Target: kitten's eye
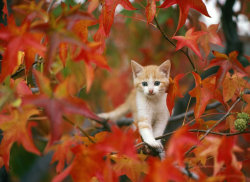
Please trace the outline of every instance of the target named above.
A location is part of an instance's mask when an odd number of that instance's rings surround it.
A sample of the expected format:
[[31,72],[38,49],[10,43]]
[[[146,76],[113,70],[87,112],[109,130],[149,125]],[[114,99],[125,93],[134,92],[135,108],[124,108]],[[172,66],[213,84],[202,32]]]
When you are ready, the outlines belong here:
[[160,81],[155,81],[154,84],[155,86],[159,86],[160,85]]
[[144,81],[145,82],[142,82],[143,87],[144,86],[148,86],[148,83]]

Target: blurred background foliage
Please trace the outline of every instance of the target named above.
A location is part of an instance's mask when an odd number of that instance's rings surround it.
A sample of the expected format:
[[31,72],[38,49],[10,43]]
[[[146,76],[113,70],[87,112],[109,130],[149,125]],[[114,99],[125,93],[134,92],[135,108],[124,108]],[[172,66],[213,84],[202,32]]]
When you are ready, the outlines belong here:
[[[132,76],[130,66],[130,61],[134,60],[143,65],[155,64],[158,65],[167,59],[171,60],[172,66],[171,75],[174,76],[179,73],[189,73],[192,69],[185,55],[178,51],[167,41],[163,37],[161,33],[154,23],[148,24],[145,17],[145,12],[146,0],[134,0],[133,5],[138,9],[134,11],[129,11],[122,9],[118,11],[109,37],[106,41],[105,52],[111,71],[104,70],[97,67],[95,70],[95,78],[92,86],[90,92],[86,93],[86,88],[83,87],[77,95],[88,102],[92,109],[97,113],[111,110],[122,103],[132,88]],[[55,165],[50,165],[52,153],[39,157],[26,151],[20,146],[14,145],[11,151],[10,170],[10,174],[7,173],[4,168],[0,169],[0,182],[15,181],[50,181],[55,174]],[[225,47],[221,47],[213,45],[212,49],[228,53],[235,49],[240,51],[244,55],[248,55],[249,60],[250,49],[249,34],[239,37],[237,33],[237,15],[227,15],[226,13],[232,11],[232,7],[229,2],[234,4],[236,0],[227,0],[222,3],[218,10],[223,9],[222,14],[219,31],[218,32]],[[157,19],[167,35],[172,38],[177,26],[178,20],[178,9],[176,6],[165,9],[157,9]],[[184,35],[187,29],[194,27],[198,30],[200,30],[199,20],[200,14],[193,10],[190,14],[186,25],[179,30],[178,35]],[[190,51],[190,56],[195,64],[199,73],[204,73],[203,68],[208,64],[208,60],[198,61],[198,57]],[[182,93],[186,93],[191,89],[190,87],[193,83],[193,79],[191,74],[180,82]],[[8,0],[8,7],[11,13],[15,14],[16,22],[21,22],[24,17],[20,16],[13,11],[11,7],[23,3],[23,0]],[[83,63],[76,63],[68,60],[67,64],[73,67],[75,71],[80,73],[85,70]],[[231,32],[227,36],[235,38],[230,40],[225,34],[226,27],[231,23],[230,16],[236,17],[236,24],[231,26]],[[89,27],[89,40],[93,41],[93,35],[97,32],[98,25]],[[57,7],[53,9],[53,14],[59,17],[62,11],[59,1]],[[45,147],[47,141],[35,140],[37,146],[41,149]],[[65,0],[64,2],[68,7],[76,5],[75,0]],[[250,7],[248,3],[242,13],[249,17]],[[179,105],[184,105],[185,110],[189,97],[179,101]],[[82,125],[87,129],[92,130],[92,123],[87,122]],[[97,8],[93,13],[97,18],[100,14],[100,8]],[[87,3],[83,2],[81,7],[83,11],[87,9]],[[178,105],[176,109],[176,114],[184,112],[183,108],[178,110]],[[60,67],[65,74],[69,74],[67,68]],[[85,83],[85,78],[81,77],[77,82]],[[247,67],[246,58],[242,58],[242,62]],[[42,132],[46,131],[47,124],[43,124],[42,128],[46,128]],[[78,121],[82,122],[82,117],[79,116]],[[245,1],[240,1],[241,4],[245,6]],[[2,24],[7,20],[1,19]],[[222,19],[226,16],[229,20]],[[176,122],[174,128],[178,126]],[[66,123],[65,129],[68,128]],[[3,4],[1,0],[1,8]]]

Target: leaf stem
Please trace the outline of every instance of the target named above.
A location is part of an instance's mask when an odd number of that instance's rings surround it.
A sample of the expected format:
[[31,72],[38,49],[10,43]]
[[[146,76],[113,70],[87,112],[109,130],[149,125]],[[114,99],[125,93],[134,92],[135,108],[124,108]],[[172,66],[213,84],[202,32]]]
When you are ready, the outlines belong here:
[[[156,17],[154,17],[154,19],[156,23],[157,27],[163,36],[170,44],[176,48],[176,46],[168,37],[159,24],[159,23]],[[191,59],[188,53],[188,48],[185,52],[183,49],[179,49],[188,59],[194,71],[197,73],[196,66],[195,68],[194,64]]]

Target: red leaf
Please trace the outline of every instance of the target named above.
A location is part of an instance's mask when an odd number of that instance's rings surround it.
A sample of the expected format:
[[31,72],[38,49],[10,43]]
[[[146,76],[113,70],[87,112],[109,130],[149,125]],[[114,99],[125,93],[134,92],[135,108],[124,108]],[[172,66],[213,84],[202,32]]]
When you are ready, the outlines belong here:
[[146,10],[147,21],[148,23],[152,22],[152,21],[154,18],[156,11],[156,3],[155,1],[157,0],[148,0],[146,8],[145,12]]
[[29,87],[28,87],[26,82],[25,81],[21,79],[18,79],[14,81],[16,85],[16,92],[19,97],[22,97],[27,95],[31,95],[32,93],[32,92]]
[[246,76],[247,74],[244,68],[238,60],[237,58],[238,56],[238,52],[236,51],[231,51],[233,52],[229,53],[229,56],[226,55],[216,51],[213,51],[215,58],[211,60],[211,61],[207,68],[208,69],[215,66],[220,66],[220,67],[216,74],[216,87],[218,88],[222,83],[225,77],[227,72],[231,69],[233,69],[238,72],[243,74]]
[[185,153],[191,146],[196,145],[199,141],[196,135],[188,131],[189,128],[186,126],[183,127],[177,130],[171,138],[167,149],[167,156],[170,156],[177,160],[180,166],[183,166],[184,164],[184,157]]
[[[159,160],[154,158],[151,158],[148,160],[149,168],[148,174],[146,176],[144,180],[144,182],[153,182],[153,181],[157,182],[176,181],[185,181],[187,180],[184,176],[180,171],[179,168],[178,170],[174,164],[175,162],[174,158],[170,157],[168,157],[162,161]],[[168,171],[170,172],[167,172]]]
[[180,8],[179,19],[179,20],[176,32],[175,33],[184,25],[188,15],[189,9],[192,8],[205,15],[206,16],[210,17],[208,13],[205,5],[202,1],[202,0],[169,0],[165,0],[164,3],[158,8],[167,8],[175,4],[178,4]]
[[108,36],[112,25],[114,20],[114,18],[115,10],[118,4],[121,4],[125,9],[130,10],[136,10],[129,1],[130,0],[104,0],[103,5],[102,11],[103,25],[105,33]]
[[[125,132],[115,126],[113,126],[111,131],[113,131],[111,133],[107,133],[107,134],[103,141],[98,142],[97,146],[97,149],[104,151],[107,153],[116,152],[121,155],[125,155],[127,156],[135,159],[136,158],[135,141],[136,140],[134,132],[130,129]],[[117,138],[119,138],[119,142],[117,142]]]
[[197,73],[193,72],[192,71],[193,77],[194,75],[196,87],[190,91],[189,90],[189,94],[193,97],[196,97],[196,103],[194,111],[195,111],[195,118],[197,119],[202,115],[205,110],[206,106],[209,102],[211,99],[215,99],[221,102],[222,103],[224,103],[223,100],[222,96],[219,90],[216,88],[214,83],[213,82],[213,78],[215,77],[209,77],[203,80],[201,80],[201,78]]
[[217,161],[220,162],[224,162],[227,167],[231,165],[232,159],[233,146],[235,145],[235,138],[233,137],[229,137],[223,136],[223,137],[219,146],[218,150]]
[[[18,64],[18,51],[24,51],[25,54],[29,55],[28,50],[32,48],[34,52],[38,53],[42,56],[44,56],[45,48],[46,50],[45,46],[41,45],[39,40],[38,39],[41,35],[41,34],[33,32],[31,32],[30,22],[26,21],[25,21],[20,25],[22,26],[17,26],[13,17],[12,17],[8,19],[8,25],[7,27],[3,27],[3,25],[0,29],[0,40],[3,40],[7,45],[5,51],[3,55],[2,66],[2,71],[0,75],[0,82],[2,82],[6,77],[7,76],[12,74],[15,68]],[[29,69],[32,64],[34,60],[33,58],[32,60],[27,58],[26,60],[25,58],[26,64],[26,69],[29,70]]]
[[176,46],[176,50],[178,50],[185,46],[186,46],[193,50],[195,54],[199,56],[200,59],[202,59],[202,58],[199,48],[197,44],[198,39],[205,34],[207,33],[202,31],[194,32],[194,28],[192,28],[190,29],[186,32],[185,36],[176,36],[172,37],[172,39],[176,39],[178,41]]
[[170,77],[170,83],[169,87],[167,91],[168,94],[167,99],[167,106],[171,116],[172,113],[172,109],[174,108],[174,104],[176,97],[183,97],[182,93],[180,92],[179,85],[179,80],[183,78],[184,76],[184,74],[178,74],[174,79],[173,81]]
[[65,166],[65,164],[70,164],[68,163],[72,161],[70,161],[73,157],[71,150],[74,147],[72,146],[77,144],[77,141],[75,139],[76,137],[67,136],[63,136],[60,142],[60,144],[57,144],[54,150],[54,152],[51,163],[58,161],[56,168],[56,172],[58,173],[62,172]]

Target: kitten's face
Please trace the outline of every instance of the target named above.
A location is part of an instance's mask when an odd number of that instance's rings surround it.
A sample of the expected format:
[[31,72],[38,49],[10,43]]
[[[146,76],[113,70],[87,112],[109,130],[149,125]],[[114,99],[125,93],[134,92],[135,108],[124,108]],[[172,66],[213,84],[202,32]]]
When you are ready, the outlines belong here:
[[171,64],[169,60],[167,60],[159,66],[152,65],[144,67],[133,61],[131,63],[133,73],[134,83],[135,86],[138,91],[142,92],[148,97],[153,97],[164,94],[169,84],[169,77]]

